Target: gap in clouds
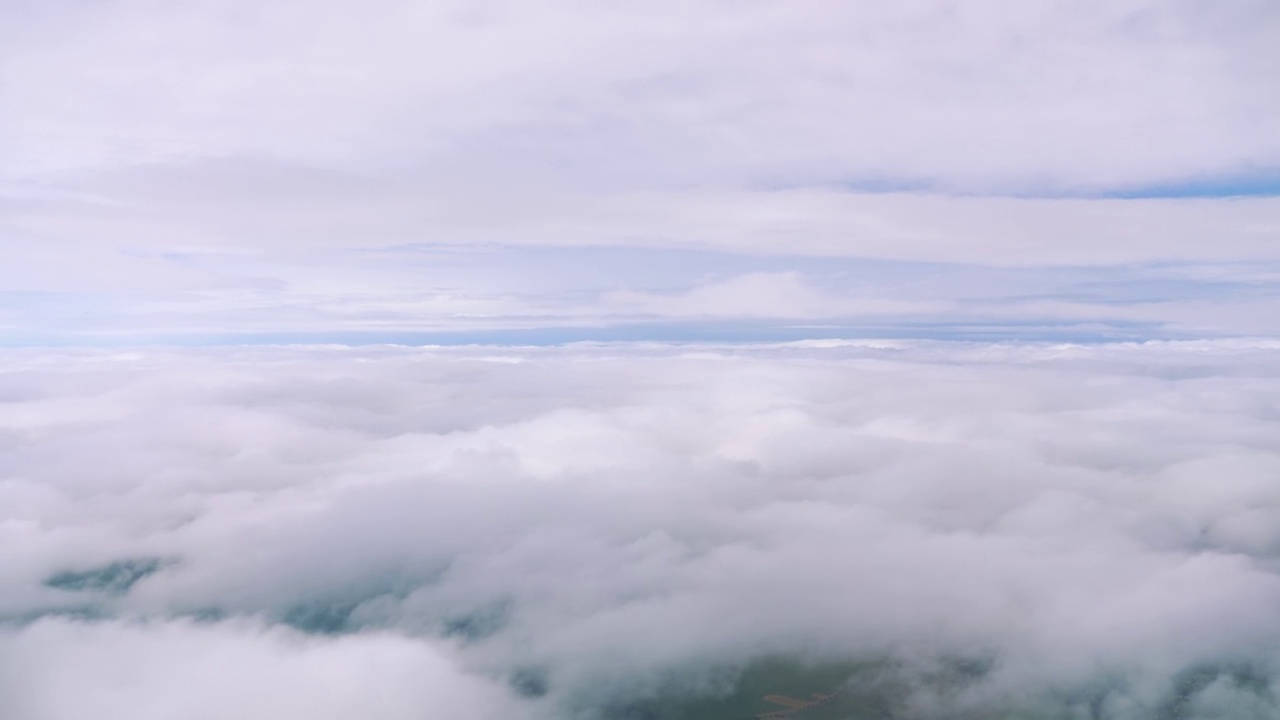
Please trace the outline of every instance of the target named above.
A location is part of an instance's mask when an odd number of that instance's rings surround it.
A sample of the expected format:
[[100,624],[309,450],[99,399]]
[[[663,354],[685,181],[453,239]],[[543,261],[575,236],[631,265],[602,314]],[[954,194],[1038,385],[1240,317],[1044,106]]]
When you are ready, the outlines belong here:
[[1273,197],[1280,196],[1280,172],[1273,168],[1265,168],[1257,171],[1226,176],[1191,178],[1178,181],[1111,191],[1102,196],[1124,199],[1164,198],[1218,198]]

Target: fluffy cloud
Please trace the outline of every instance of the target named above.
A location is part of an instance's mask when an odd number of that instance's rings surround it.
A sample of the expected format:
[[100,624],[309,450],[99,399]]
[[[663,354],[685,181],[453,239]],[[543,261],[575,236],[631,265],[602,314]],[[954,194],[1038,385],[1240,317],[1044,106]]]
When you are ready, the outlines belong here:
[[[928,717],[931,707],[1043,710],[1094,702],[1106,718],[1155,717],[1174,705],[1197,717],[1246,717],[1268,712],[1280,630],[1276,474],[1274,346],[1221,341],[1101,346],[825,343],[755,347],[582,346],[559,349],[264,348],[132,353],[8,351],[4,381],[3,541],[4,687],[33,718],[82,717],[66,691],[83,683],[106,704],[193,684],[204,668],[243,655],[257,682],[233,672],[223,678],[229,693],[265,681],[278,717],[318,717],[380,698],[391,717],[423,707],[424,693],[447,684],[462,718],[504,711],[508,686],[525,693],[520,712],[595,715],[665,692],[713,693],[750,661],[775,656],[892,663],[913,711]],[[946,692],[930,679],[950,657],[980,664],[979,678]],[[111,647],[137,649],[109,659],[136,679],[101,685]],[[171,712],[206,690],[148,700],[154,713]],[[335,673],[347,681],[318,695],[300,690]]]
[[502,690],[456,670],[447,656],[426,643],[389,636],[368,635],[337,639],[308,638],[282,629],[263,629],[248,623],[227,623],[216,627],[185,622],[105,623],[92,624],[42,621],[20,631],[0,634],[0,665],[9,667],[0,681],[8,715],[25,720],[73,720],[92,717],[132,717],[151,720],[180,716],[189,718],[336,719],[370,714],[388,718],[418,718],[429,712],[462,718],[497,717],[512,711]]

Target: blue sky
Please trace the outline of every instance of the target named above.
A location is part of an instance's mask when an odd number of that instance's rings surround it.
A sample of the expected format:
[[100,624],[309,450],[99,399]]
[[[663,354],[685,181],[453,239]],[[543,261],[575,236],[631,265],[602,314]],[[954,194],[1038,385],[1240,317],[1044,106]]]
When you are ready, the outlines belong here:
[[1280,174],[1272,173],[1248,174],[1229,178],[1211,177],[1178,181],[1111,192],[1105,196],[1129,199],[1142,198],[1224,198],[1247,197],[1273,197],[1280,196]]

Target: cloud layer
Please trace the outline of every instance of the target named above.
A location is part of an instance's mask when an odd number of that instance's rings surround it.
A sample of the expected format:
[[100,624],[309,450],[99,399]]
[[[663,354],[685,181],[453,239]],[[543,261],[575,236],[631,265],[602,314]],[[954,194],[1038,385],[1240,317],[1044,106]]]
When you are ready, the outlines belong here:
[[[1261,342],[1221,341],[1102,346],[896,343],[823,343],[753,347],[576,346],[558,349],[263,348],[123,353],[9,351],[3,385],[2,523],[0,685],[30,719],[85,717],[91,706],[129,705],[161,718],[210,698],[206,716],[343,717],[348,708],[385,708],[384,717],[408,717],[450,702],[457,717],[605,715],[658,692],[715,693],[747,662],[774,656],[895,663],[912,717],[930,717],[937,702],[956,712],[1099,710],[1104,718],[1156,718],[1175,705],[1191,717],[1252,718],[1274,712],[1280,596],[1274,557],[1280,552],[1275,347]],[[980,679],[944,692],[922,679],[950,657],[983,664]],[[216,666],[216,684],[197,681]]]
[[[930,338],[939,325],[962,323],[970,336],[1138,338],[1275,334],[1273,287],[1280,220],[1274,79],[1280,67],[1280,14],[1267,1],[899,2],[888,5],[775,1],[687,3],[475,2],[187,2],[12,2],[0,50],[0,327],[5,344],[416,339],[405,333],[494,332],[596,328],[577,337],[716,338],[704,322],[731,319],[770,339],[883,334],[887,324]],[[1005,268],[1048,270],[1109,268],[1141,284],[1161,272],[1223,281],[1152,298],[1047,286],[1031,290]],[[879,284],[846,270],[858,261],[920,263]],[[715,264],[744,266],[772,257],[771,266],[684,272],[700,253],[720,254]],[[990,269],[978,297],[957,288],[974,267]],[[814,258],[843,258],[836,278],[816,267]],[[815,324],[844,328],[835,334],[799,330]]]
[[1279,6],[1268,0],[825,1],[534,2],[11,0],[0,31],[0,706],[17,720],[268,718],[744,720],[768,693],[839,692],[832,707],[859,720],[1261,720],[1280,712],[1280,525],[1276,281],[1280,274]]
[[8,28],[3,63],[4,134],[8,173],[37,174],[194,157],[262,157],[364,168],[426,167],[436,179],[527,187],[533,177],[578,187],[690,184],[922,183],[964,188],[1119,187],[1277,168],[1280,152],[1269,121],[1280,112],[1270,87],[1279,63],[1277,13],[1272,3],[1247,0],[1220,2],[950,2],[917,0],[882,6],[823,2],[622,3],[606,8],[576,1],[411,3],[383,0],[355,7],[344,2],[190,3],[179,6],[147,0],[115,0],[88,8],[70,2],[19,3]]

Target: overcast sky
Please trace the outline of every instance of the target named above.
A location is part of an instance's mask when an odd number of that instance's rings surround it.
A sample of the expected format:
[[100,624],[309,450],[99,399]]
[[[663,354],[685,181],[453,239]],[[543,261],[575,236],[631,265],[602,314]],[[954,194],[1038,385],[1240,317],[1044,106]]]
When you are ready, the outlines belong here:
[[815,689],[890,703],[872,720],[1271,720],[1280,716],[1280,58],[1280,3],[1275,0],[731,0],[616,2],[561,0],[0,0],[0,715],[6,720],[750,720],[671,709],[798,688],[744,686],[762,662],[787,658],[837,678]]
[[0,322],[7,344],[332,340],[711,338],[728,322],[743,337],[999,334],[1027,338],[1129,338],[1273,335],[1280,215],[1280,8],[1271,0],[782,2],[330,2],[7,1],[0,43]]

